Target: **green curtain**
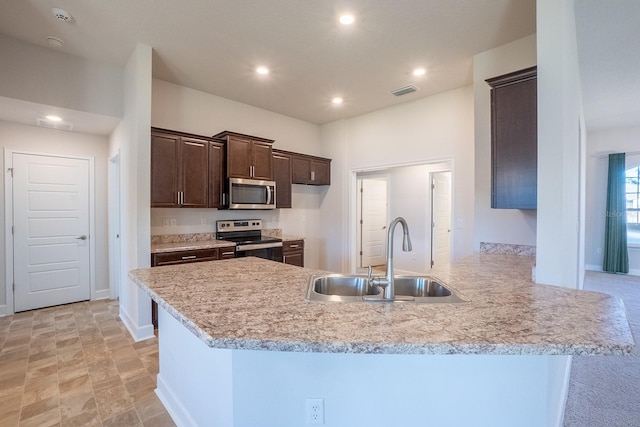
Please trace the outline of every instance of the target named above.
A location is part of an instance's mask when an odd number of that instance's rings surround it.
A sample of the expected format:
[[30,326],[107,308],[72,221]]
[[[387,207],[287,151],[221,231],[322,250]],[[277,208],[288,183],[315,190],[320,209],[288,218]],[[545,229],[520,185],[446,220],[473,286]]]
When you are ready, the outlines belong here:
[[625,153],[609,154],[608,180],[607,193],[607,205],[605,229],[605,237],[603,271],[617,273],[629,273],[629,268],[627,242],[626,211],[625,178]]

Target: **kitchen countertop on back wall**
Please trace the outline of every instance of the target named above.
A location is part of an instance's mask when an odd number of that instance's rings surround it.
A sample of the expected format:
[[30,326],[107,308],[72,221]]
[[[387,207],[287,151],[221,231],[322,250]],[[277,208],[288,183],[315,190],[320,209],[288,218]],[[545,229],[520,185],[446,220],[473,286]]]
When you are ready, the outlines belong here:
[[531,283],[530,276],[533,258],[513,255],[479,254],[454,263],[449,270],[437,272],[436,276],[460,293],[467,302],[454,304],[374,303],[311,303],[303,300],[310,277],[318,271],[286,265],[252,257],[136,270],[129,276],[161,306],[208,346],[217,348],[313,352],[414,354],[457,354],[618,355],[629,354],[634,347],[622,300],[610,295]]
[[[191,234],[156,235],[151,238],[151,253],[161,253],[190,250],[207,249],[222,247],[234,246],[235,244],[231,242],[222,240],[216,240],[215,233],[195,233]],[[277,230],[274,232],[268,229],[262,232],[266,236],[283,238],[283,242],[305,239],[303,237],[287,235],[282,235],[281,231]]]

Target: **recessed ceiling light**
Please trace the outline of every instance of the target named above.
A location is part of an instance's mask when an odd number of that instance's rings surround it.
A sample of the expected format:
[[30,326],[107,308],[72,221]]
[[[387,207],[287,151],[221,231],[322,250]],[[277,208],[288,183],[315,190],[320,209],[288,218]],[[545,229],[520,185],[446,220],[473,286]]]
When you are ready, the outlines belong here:
[[417,68],[413,70],[413,75],[416,76],[421,76],[426,74],[426,70],[423,68]]
[[256,68],[256,72],[261,75],[265,75],[269,74],[269,70],[267,67],[263,66],[260,66]]
[[334,97],[331,102],[335,105],[339,105],[343,103],[343,99],[340,97]]
[[48,115],[44,117],[49,121],[58,122],[62,121],[62,118],[58,116],[54,115]]
[[354,23],[355,19],[355,18],[353,15],[349,14],[344,14],[339,17],[339,22],[344,25],[350,25]]
[[48,43],[51,47],[57,48],[61,48],[62,47],[64,43],[61,39],[51,36],[47,36],[46,39]]

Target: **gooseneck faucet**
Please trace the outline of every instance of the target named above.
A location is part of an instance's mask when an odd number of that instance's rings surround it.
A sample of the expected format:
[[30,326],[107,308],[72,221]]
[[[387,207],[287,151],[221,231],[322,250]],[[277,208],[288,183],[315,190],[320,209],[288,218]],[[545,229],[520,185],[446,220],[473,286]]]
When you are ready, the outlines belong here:
[[[411,251],[412,249],[408,226],[404,218],[400,217],[394,219],[389,226],[387,241],[387,256],[386,275],[384,279],[380,278],[370,279],[370,284],[383,288],[383,295],[382,299],[388,301],[393,301],[395,298],[393,259],[393,238],[395,228],[399,222],[403,229],[403,243],[402,250],[405,252]],[[369,278],[371,275],[371,268],[369,271]]]

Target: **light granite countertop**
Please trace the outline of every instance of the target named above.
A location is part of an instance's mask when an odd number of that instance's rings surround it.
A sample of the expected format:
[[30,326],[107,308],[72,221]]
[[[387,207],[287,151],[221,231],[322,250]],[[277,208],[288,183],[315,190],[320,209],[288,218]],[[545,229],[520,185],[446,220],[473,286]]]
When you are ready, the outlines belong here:
[[[162,253],[178,251],[182,251],[204,249],[209,249],[213,248],[235,246],[233,242],[221,240],[217,240],[214,238],[204,240],[190,240],[175,242],[162,242],[160,243],[152,242],[151,247],[151,253]],[[283,242],[297,240],[304,240],[302,237],[285,235],[281,236]]]
[[251,257],[137,270],[130,272],[131,279],[154,300],[210,347],[232,349],[315,352],[411,354],[461,354],[618,355],[629,354],[634,346],[623,303],[619,298],[599,293],[535,284],[530,281],[533,258],[513,255],[478,254],[456,263],[447,271],[436,271],[435,275],[460,293],[467,302],[454,304],[381,303],[377,302],[333,303],[305,302],[304,297],[309,277],[317,271]]

